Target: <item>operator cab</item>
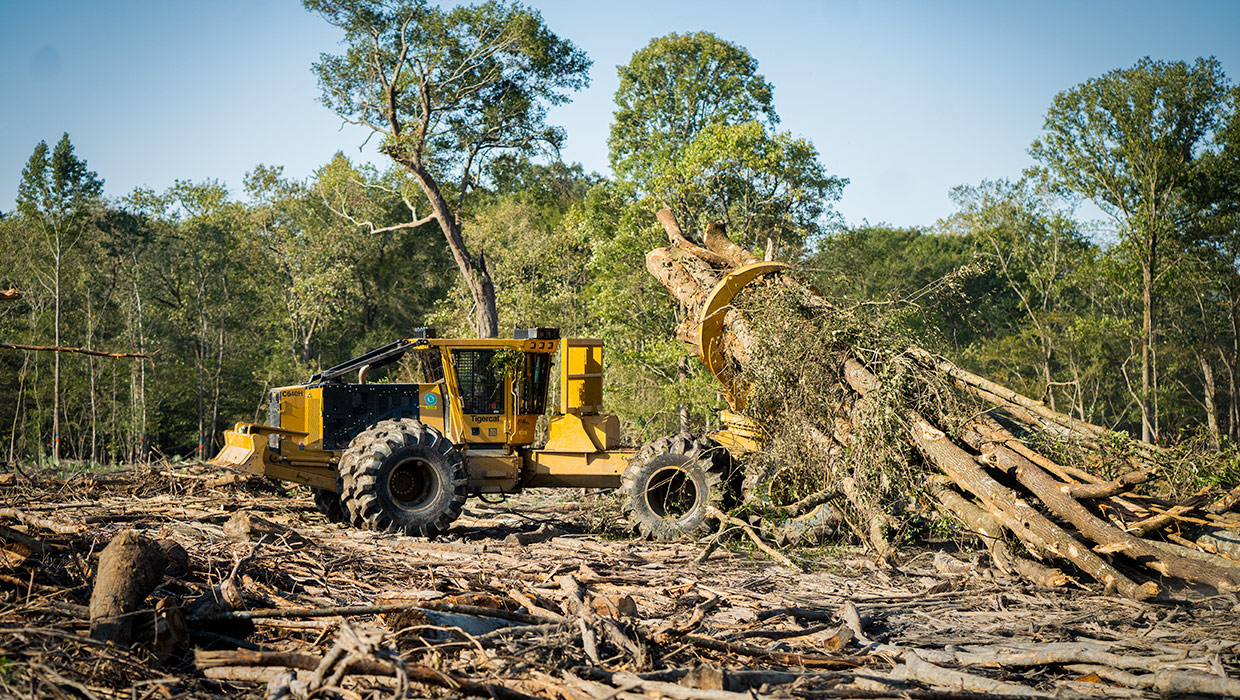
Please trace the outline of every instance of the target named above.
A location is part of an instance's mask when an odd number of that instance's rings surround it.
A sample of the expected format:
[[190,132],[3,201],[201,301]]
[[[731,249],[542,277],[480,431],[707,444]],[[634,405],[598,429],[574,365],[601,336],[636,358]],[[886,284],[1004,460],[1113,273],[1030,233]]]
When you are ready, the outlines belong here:
[[[270,425],[307,432],[306,438],[297,441],[296,449],[344,449],[360,431],[383,420],[410,418],[437,429],[454,444],[468,443],[478,447],[503,447],[529,445],[534,441],[538,417],[546,412],[552,358],[559,344],[558,328],[517,329],[512,339],[439,339],[431,328],[418,328],[412,337],[383,346],[313,376],[306,385],[278,388],[271,392]],[[403,360],[418,378],[416,382],[371,381],[376,370]],[[344,377],[357,371],[357,383],[347,383]],[[273,446],[280,451],[290,445]]]

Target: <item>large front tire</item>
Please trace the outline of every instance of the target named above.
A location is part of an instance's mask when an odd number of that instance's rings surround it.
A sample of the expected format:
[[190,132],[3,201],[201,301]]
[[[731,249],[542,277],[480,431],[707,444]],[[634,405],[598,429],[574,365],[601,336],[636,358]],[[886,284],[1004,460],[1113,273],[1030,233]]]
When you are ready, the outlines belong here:
[[725,507],[726,487],[731,461],[727,451],[709,439],[680,434],[659,439],[645,445],[631,461],[622,476],[622,490],[625,509],[642,535],[654,539],[667,540],[697,536],[709,529],[708,506]]
[[414,536],[433,537],[447,530],[461,514],[467,496],[468,474],[464,460],[459,450],[436,430],[412,419],[382,421],[354,438],[340,463],[341,497],[352,525],[382,532],[399,532]]

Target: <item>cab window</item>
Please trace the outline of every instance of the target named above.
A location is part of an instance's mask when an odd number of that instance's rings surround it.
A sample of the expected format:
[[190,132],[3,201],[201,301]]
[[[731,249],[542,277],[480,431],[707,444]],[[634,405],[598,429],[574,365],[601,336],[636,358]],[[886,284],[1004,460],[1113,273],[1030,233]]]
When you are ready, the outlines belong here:
[[503,379],[500,371],[492,362],[497,351],[493,349],[453,349],[452,353],[457,383],[461,397],[463,413],[472,415],[485,414],[502,414],[504,410]]
[[546,408],[547,387],[552,357],[549,353],[538,353],[526,352],[523,359],[520,389],[520,403],[518,413],[522,415],[535,415],[542,414]]

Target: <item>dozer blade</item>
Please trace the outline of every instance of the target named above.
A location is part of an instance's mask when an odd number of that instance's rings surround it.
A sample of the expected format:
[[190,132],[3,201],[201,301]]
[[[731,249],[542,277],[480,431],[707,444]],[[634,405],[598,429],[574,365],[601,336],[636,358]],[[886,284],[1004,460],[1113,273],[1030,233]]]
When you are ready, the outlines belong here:
[[296,450],[296,459],[276,455],[268,446],[271,435],[279,435],[299,440],[307,437],[308,433],[262,425],[238,423],[232,431],[225,431],[225,446],[209,463],[224,467],[237,468],[256,475],[287,481],[329,491],[336,491],[336,472],[331,460],[333,453],[321,450]]
[[225,444],[223,448],[209,463],[219,466],[238,468],[257,475],[269,475],[266,467],[268,462],[266,454],[270,435],[279,434],[295,437],[305,437],[306,433],[298,431],[286,430],[269,426],[243,423],[237,423],[235,429],[224,432]]
[[234,430],[229,430],[224,433],[225,444],[221,451],[208,462],[217,466],[239,468],[258,474],[262,473],[263,450],[267,449],[267,442],[261,436],[242,433]]

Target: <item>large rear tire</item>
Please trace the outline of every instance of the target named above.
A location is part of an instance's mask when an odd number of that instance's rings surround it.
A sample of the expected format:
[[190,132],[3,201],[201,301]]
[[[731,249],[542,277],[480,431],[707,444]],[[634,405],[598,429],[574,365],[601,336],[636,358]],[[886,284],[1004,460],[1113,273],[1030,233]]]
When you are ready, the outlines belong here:
[[691,435],[681,434],[658,439],[644,446],[630,462],[623,474],[621,487],[625,509],[641,534],[652,539],[667,540],[697,536],[709,529],[707,506],[726,507],[726,486],[732,460],[726,450],[707,438],[694,439]]
[[414,536],[433,537],[447,530],[460,515],[467,497],[468,475],[464,460],[459,450],[435,429],[410,419],[382,421],[354,438],[339,464],[342,499],[352,525],[382,532],[400,532]]

